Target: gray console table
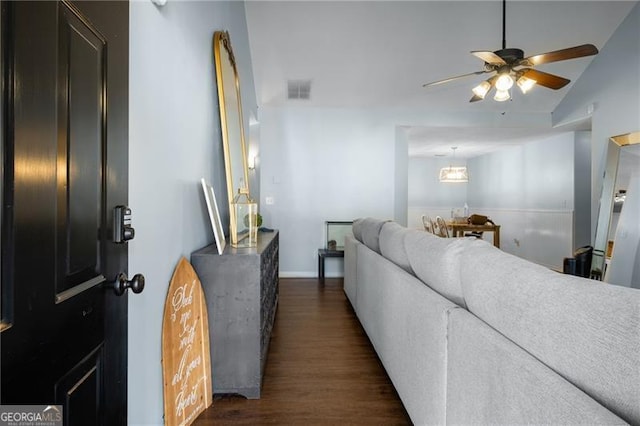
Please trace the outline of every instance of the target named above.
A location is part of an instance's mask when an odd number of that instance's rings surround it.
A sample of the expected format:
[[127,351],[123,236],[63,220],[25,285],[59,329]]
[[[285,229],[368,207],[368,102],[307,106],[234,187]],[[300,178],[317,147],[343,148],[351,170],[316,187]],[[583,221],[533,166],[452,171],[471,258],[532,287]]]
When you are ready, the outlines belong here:
[[262,379],[274,320],[278,302],[278,270],[279,236],[278,231],[267,233],[258,233],[258,248],[237,249],[227,246],[222,255],[218,255],[216,245],[210,245],[191,253],[191,262],[202,283],[207,303],[210,339],[213,389],[214,394],[239,394],[251,399],[260,399]]

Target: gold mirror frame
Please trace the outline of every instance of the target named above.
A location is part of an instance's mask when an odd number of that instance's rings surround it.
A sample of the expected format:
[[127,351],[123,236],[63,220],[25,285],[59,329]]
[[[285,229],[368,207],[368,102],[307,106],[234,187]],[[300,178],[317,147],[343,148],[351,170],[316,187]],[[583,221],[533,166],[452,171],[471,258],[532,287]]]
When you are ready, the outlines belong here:
[[603,179],[601,196],[599,202],[598,219],[593,249],[593,254],[591,268],[591,277],[600,280],[604,280],[607,254],[608,248],[608,238],[614,205],[614,200],[616,181],[618,173],[618,168],[621,149],[626,146],[631,145],[640,144],[640,131],[611,137],[609,140],[605,162],[605,170]]
[[230,37],[227,31],[215,31],[214,36],[214,51],[216,78],[219,104],[221,129],[224,152],[224,157],[227,186],[227,191],[230,215],[230,230],[231,236],[235,235],[235,221],[232,204],[235,196],[241,192],[249,194],[249,179],[241,99],[239,79],[235,59],[231,45]]

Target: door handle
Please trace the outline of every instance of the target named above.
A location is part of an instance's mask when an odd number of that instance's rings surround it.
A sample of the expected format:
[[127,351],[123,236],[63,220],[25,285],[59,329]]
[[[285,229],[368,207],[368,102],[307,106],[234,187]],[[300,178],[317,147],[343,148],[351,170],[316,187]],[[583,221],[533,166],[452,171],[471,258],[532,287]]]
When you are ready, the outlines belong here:
[[115,280],[113,284],[113,288],[116,295],[121,296],[130,288],[135,294],[139,294],[144,290],[145,282],[145,277],[141,274],[135,274],[130,281],[125,273],[119,273]]

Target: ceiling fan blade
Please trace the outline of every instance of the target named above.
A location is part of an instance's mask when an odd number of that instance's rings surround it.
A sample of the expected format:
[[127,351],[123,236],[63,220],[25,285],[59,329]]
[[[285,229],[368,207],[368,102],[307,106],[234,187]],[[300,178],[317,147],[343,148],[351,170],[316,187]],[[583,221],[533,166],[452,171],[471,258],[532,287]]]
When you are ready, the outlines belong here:
[[528,68],[521,70],[523,71],[522,76],[535,81],[539,85],[555,90],[557,90],[567,85],[571,80],[562,77],[540,71]]
[[427,87],[441,84],[445,83],[470,76],[483,74],[488,72],[490,71],[477,71],[470,73],[466,74],[448,78],[441,80],[423,84],[423,87]]
[[471,51],[470,53],[487,63],[497,65],[506,65],[506,62],[499,56],[493,52],[487,51]]
[[469,102],[475,102],[484,100],[484,98],[474,94],[472,98],[471,98]]
[[598,53],[598,49],[592,44],[585,44],[582,45],[537,55],[531,56],[520,61],[520,65],[529,66],[534,66],[542,64],[566,60],[594,55]]

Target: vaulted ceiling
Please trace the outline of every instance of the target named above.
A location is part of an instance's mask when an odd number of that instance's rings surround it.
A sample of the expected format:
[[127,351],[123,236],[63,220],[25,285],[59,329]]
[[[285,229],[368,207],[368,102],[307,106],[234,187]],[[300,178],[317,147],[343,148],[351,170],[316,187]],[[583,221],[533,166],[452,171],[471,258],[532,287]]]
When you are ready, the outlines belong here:
[[[570,85],[556,91],[536,86],[527,96],[514,89],[512,101],[496,102],[488,97],[484,102],[469,103],[472,88],[487,77],[480,75],[429,88],[421,87],[424,83],[484,69],[482,61],[469,53],[474,50],[499,50],[502,42],[502,1],[250,1],[246,2],[247,18],[257,97],[260,106],[294,103],[299,106],[332,107],[413,107],[441,111],[516,111],[520,113],[551,113],[593,59],[589,57],[542,65],[535,68],[571,79]],[[601,49],[636,3],[628,1],[506,1],[506,46],[521,48],[527,56],[590,43]],[[287,100],[287,84],[288,80],[311,80],[310,100]],[[430,137],[431,133],[412,128],[414,140]]]

